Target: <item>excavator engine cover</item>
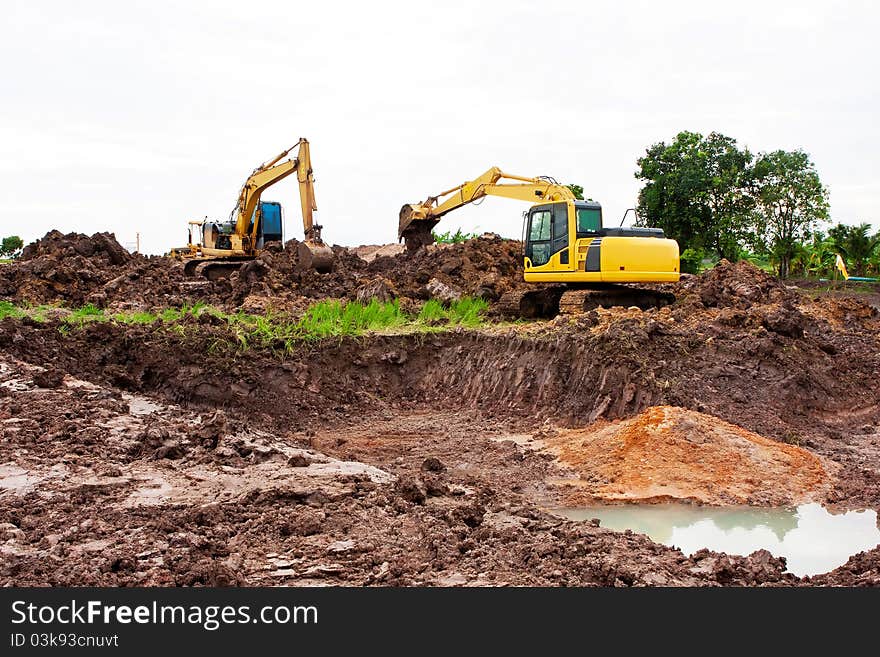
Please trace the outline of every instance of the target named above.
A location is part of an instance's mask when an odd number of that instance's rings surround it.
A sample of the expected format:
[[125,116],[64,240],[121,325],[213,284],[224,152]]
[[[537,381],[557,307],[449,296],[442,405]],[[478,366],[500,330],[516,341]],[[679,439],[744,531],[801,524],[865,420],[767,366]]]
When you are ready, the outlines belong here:
[[417,207],[407,203],[401,209],[399,217],[398,237],[404,239],[408,251],[413,252],[424,246],[434,243],[432,231],[439,221],[439,218],[426,218],[424,212]]

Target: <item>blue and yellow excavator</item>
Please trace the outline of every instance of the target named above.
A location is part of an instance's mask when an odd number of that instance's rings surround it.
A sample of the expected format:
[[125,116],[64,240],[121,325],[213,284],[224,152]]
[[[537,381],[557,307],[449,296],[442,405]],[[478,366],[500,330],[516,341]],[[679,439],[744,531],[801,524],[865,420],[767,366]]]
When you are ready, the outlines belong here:
[[666,238],[660,228],[622,227],[604,227],[601,204],[594,201],[577,199],[571,189],[548,177],[529,178],[506,173],[495,166],[477,178],[430,197],[421,203],[404,205],[400,211],[398,237],[404,240],[408,250],[415,251],[434,242],[432,230],[443,216],[465,205],[489,195],[516,199],[533,203],[523,215],[523,256],[525,282],[551,284],[537,287],[533,291],[509,293],[499,301],[502,311],[512,315],[526,317],[542,317],[583,312],[599,306],[625,305],[646,308],[663,306],[674,300],[669,292],[638,286],[647,283],[670,283],[679,281],[679,247],[676,241]]
[[[297,246],[300,266],[326,272],[333,268],[333,252],[321,239],[321,226],[315,223],[313,214],[317,209],[314,190],[314,180],[308,140],[301,138],[296,144],[255,169],[249,176],[240,190],[238,201],[228,221],[190,221],[190,236],[188,248],[175,250],[187,260],[183,270],[188,276],[199,275],[211,279],[227,276],[244,262],[256,258],[270,241],[282,241],[283,229],[281,207],[279,203],[260,201],[264,189],[295,173],[299,186],[304,238]],[[296,148],[296,155],[282,162]]]

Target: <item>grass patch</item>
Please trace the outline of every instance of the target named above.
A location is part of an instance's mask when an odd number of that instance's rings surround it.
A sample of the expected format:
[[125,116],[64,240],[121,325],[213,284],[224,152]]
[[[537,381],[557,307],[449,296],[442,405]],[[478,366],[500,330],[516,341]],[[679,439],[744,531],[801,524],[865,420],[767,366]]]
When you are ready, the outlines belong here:
[[329,300],[319,302],[310,307],[295,326],[294,331],[297,336],[307,340],[336,336],[357,335],[370,331],[382,330],[405,325],[411,321],[402,311],[397,300],[385,303],[374,300],[365,305],[357,302],[344,303],[337,300]]
[[447,310],[440,301],[432,299],[424,303],[417,318],[418,321],[424,324],[435,325],[447,319]]
[[24,317],[27,314],[12,303],[7,301],[0,301],[0,320],[7,318],[7,317],[18,318]]
[[134,312],[124,313],[118,313],[112,316],[112,320],[124,324],[153,324],[159,317],[155,314],[149,312],[139,311]]
[[483,322],[484,316],[489,306],[488,302],[483,299],[465,297],[451,304],[449,310],[450,322],[456,324],[468,326],[472,327],[477,326]]
[[435,242],[443,244],[454,244],[461,243],[468,240],[477,238],[480,234],[476,233],[467,233],[462,231],[460,227],[455,232],[447,231],[443,233],[432,231]]
[[93,321],[102,321],[107,319],[104,314],[103,310],[91,304],[87,304],[79,309],[72,310],[70,314],[63,318],[63,322],[74,327],[81,328],[85,323]]
[[172,323],[178,321],[184,317],[186,313],[183,309],[169,308],[162,311],[157,318],[166,323]]
[[466,297],[451,303],[448,307],[436,300],[429,300],[422,307],[417,318],[417,322],[430,326],[459,325],[474,327],[479,325],[484,321],[484,317],[489,305],[484,299]]
[[58,313],[58,307],[56,306],[46,304],[42,304],[28,309],[27,312],[28,316],[35,321],[43,323],[49,320],[50,313]]
[[0,301],[0,319],[30,317],[39,321],[47,321],[51,313],[60,319],[59,330],[65,335],[92,322],[110,322],[129,325],[156,325],[163,330],[184,336],[200,329],[184,320],[207,313],[225,322],[229,335],[217,338],[208,351],[226,348],[242,351],[254,348],[264,348],[290,353],[304,342],[333,337],[359,336],[369,332],[395,330],[414,332],[440,331],[457,326],[476,327],[484,322],[488,303],[482,299],[464,298],[446,306],[435,300],[425,302],[417,313],[404,312],[398,300],[383,302],[374,300],[366,304],[336,300],[325,300],[312,304],[300,318],[269,312],[259,315],[242,312],[227,313],[203,303],[177,308],[167,308],[158,312],[132,311],[109,313],[91,304],[71,310],[49,305],[21,308],[8,301]]

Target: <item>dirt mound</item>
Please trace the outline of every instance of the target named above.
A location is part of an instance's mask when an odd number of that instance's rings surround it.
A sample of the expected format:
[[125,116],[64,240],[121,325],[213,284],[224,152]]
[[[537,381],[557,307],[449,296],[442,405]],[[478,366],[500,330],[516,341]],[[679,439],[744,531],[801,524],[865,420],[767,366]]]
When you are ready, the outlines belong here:
[[725,307],[748,308],[753,304],[777,303],[794,300],[795,294],[776,278],[744,260],[733,263],[722,259],[716,266],[698,276],[684,278],[681,284],[682,289],[687,293],[696,295],[706,307]]
[[243,265],[239,271],[232,274],[225,290],[222,283],[213,293],[221,297],[219,301],[238,306],[246,297],[254,295],[272,297],[277,301],[290,301],[297,298],[319,299],[324,298],[355,298],[357,289],[368,276],[366,271],[367,263],[345,248],[337,246],[333,248],[334,255],[333,272],[321,273],[301,266],[298,252],[299,240],[292,239],[285,243],[283,249],[279,244],[271,245],[256,259]]
[[133,256],[117,242],[114,234],[106,232],[96,233],[90,237],[84,234],[76,233],[63,234],[59,231],[53,229],[42,238],[28,245],[24,248],[20,257],[20,261],[28,261],[40,258],[51,258],[57,260],[79,256],[104,260],[110,265],[120,265],[129,261]]
[[128,253],[110,233],[97,233],[91,236],[77,233],[62,234],[58,231],[51,231],[42,238],[28,245],[18,260],[0,268],[0,297],[19,303],[61,303],[74,307],[89,303],[102,307],[146,309],[181,305],[198,301],[222,303],[230,296],[228,282],[217,284],[205,281],[186,280],[180,261],[156,256],[147,257]]
[[437,244],[420,250],[413,254],[402,253],[396,256],[379,256],[370,262],[368,272],[379,274],[391,280],[404,296],[416,299],[426,299],[431,296],[428,284],[433,279],[466,295],[495,300],[507,291],[523,286],[521,244],[517,241],[503,239],[496,235],[490,234],[455,244]]
[[811,584],[823,586],[876,587],[880,586],[880,545],[871,550],[857,553],[850,558],[847,563],[828,573],[811,578]]
[[[230,278],[226,301],[238,306],[249,296],[271,296],[278,300],[298,297],[312,299],[331,298],[364,299],[364,289],[381,283],[396,296],[416,300],[425,300],[436,296],[435,289],[452,290],[454,294],[480,297],[493,301],[514,287],[523,286],[520,243],[495,236],[486,236],[455,244],[435,244],[411,254],[394,249],[380,250],[349,249],[334,247],[335,260],[332,273],[323,274],[300,266],[296,240],[290,240],[282,248],[270,248]],[[369,256],[369,262],[359,256],[358,251]],[[395,255],[382,255],[390,250]]]
[[19,260],[0,269],[0,298],[39,304],[59,302],[74,306],[90,303],[100,306],[150,309],[200,301],[227,308],[255,307],[295,310],[314,300],[329,298],[355,300],[370,297],[369,288],[384,287],[378,298],[400,298],[419,301],[435,298],[446,301],[464,296],[474,296],[493,301],[512,289],[527,287],[522,278],[521,243],[489,234],[457,244],[435,244],[411,254],[392,245],[354,248],[333,247],[335,259],[331,273],[319,273],[300,264],[297,239],[268,246],[260,256],[226,278],[215,281],[185,278],[180,261],[164,257],[147,257],[129,254],[109,232],[89,235],[52,231],[43,238],[27,246]]
[[771,440],[709,415],[671,406],[655,406],[630,419],[563,433],[547,440],[547,444],[563,463],[580,474],[574,498],[619,502],[646,502],[684,500],[716,505],[743,504],[769,506],[793,505],[825,497],[830,483],[829,466],[812,453],[798,447]]
[[83,303],[91,293],[125,270],[134,258],[108,233],[97,233],[91,237],[77,233],[63,234],[58,231],[51,231],[41,239],[25,247],[20,258],[15,262],[0,269],[0,297],[10,298],[20,302],[45,303],[56,301]]
[[97,233],[91,236],[78,233],[63,234],[58,231],[51,231],[42,238],[26,246],[18,260],[0,269],[0,296],[17,302],[42,303],[62,302],[75,307],[89,302],[99,306],[118,304],[124,307],[141,307],[177,305],[193,300],[193,296],[181,292],[182,268],[178,263],[167,258],[145,257],[129,253],[119,244],[112,233]]

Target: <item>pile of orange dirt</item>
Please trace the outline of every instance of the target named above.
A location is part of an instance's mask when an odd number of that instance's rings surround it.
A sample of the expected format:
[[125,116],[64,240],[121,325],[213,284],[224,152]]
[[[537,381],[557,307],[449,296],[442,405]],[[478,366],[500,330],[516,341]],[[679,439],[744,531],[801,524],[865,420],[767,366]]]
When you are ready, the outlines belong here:
[[709,415],[673,406],[655,406],[628,420],[596,423],[587,428],[562,432],[543,441],[563,466],[574,471],[579,477],[564,482],[572,485],[572,492],[564,497],[568,506],[583,506],[598,502],[656,502],[683,501],[720,506],[733,505],[788,506],[823,500],[831,484],[831,465],[804,449],[769,439]]

